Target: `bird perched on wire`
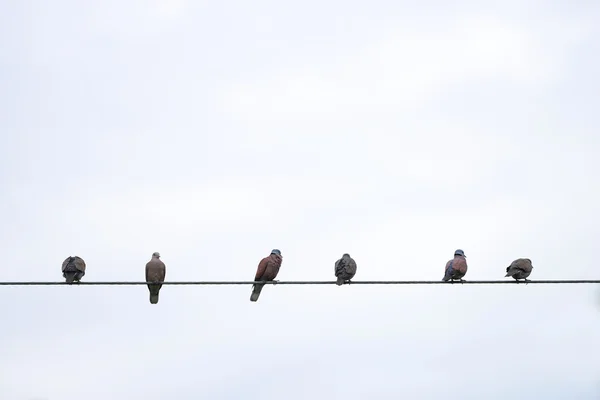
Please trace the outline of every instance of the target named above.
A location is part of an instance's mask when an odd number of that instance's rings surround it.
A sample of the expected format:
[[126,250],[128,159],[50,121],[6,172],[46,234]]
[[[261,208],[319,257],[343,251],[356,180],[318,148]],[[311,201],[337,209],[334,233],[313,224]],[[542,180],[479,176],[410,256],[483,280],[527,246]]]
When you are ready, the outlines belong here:
[[465,275],[467,271],[467,266],[466,257],[463,250],[457,249],[454,253],[454,258],[448,261],[445,268],[445,274],[442,281],[450,281],[458,280],[462,282]]
[[[268,257],[263,258],[259,263],[254,281],[274,281],[278,273],[282,263],[282,256],[280,250],[276,249],[273,249]],[[255,302],[257,301],[264,286],[264,284],[254,284],[252,293],[249,301]]]
[[160,252],[154,252],[150,261],[146,264],[145,273],[146,278],[146,282],[152,282],[147,285],[150,293],[150,304],[157,304],[159,300],[159,293],[165,278],[166,274],[166,267],[164,263],[160,258]]
[[531,260],[527,258],[520,258],[513,261],[506,269],[506,273],[505,277],[512,277],[518,281],[522,279],[527,282],[529,280],[525,279],[531,274],[533,268]]
[[83,259],[77,256],[70,256],[65,259],[62,264],[62,268],[63,276],[68,284],[71,284],[75,281],[79,282],[85,274],[86,269],[86,265]]
[[337,278],[336,285],[341,286],[346,281],[351,282],[349,281],[353,278],[357,271],[357,265],[354,259],[351,258],[349,254],[345,253],[342,258],[336,261],[334,267],[334,273]]

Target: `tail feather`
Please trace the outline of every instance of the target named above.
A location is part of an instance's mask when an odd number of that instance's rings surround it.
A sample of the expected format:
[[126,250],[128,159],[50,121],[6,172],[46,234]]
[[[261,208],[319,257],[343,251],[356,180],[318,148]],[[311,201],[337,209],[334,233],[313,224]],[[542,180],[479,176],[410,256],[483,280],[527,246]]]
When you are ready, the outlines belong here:
[[159,293],[162,286],[163,285],[151,284],[153,285],[148,285],[148,287],[150,294],[150,303],[153,304],[157,304],[159,300]]
[[150,296],[150,303],[153,304],[157,304],[159,300],[159,294],[155,294],[151,293]]
[[446,269],[444,276],[442,280],[445,281],[449,281],[452,277],[452,275],[450,269],[448,269],[447,271]]
[[254,284],[253,287],[253,291],[250,298],[250,301],[255,302],[257,301],[264,286],[264,284]]
[[344,281],[343,276],[342,278],[341,276],[337,278],[337,280],[336,285],[340,286],[343,285]]
[[71,284],[73,283],[76,277],[76,272],[65,272],[64,276],[66,281],[66,283]]

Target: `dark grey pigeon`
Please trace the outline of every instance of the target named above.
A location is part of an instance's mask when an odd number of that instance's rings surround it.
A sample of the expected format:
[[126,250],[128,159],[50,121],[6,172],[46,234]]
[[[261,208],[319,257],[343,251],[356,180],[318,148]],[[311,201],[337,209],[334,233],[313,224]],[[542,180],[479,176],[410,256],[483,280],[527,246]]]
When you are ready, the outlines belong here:
[[527,258],[520,258],[513,261],[506,269],[506,273],[505,277],[512,277],[518,281],[521,279],[528,281],[526,278],[531,274],[533,268],[531,260]]
[[357,265],[354,259],[351,258],[349,254],[345,253],[347,254],[343,254],[342,258],[335,262],[334,271],[337,280],[336,285],[341,286],[346,281],[350,281],[355,275],[357,271]]
[[62,268],[63,276],[66,280],[66,283],[71,284],[75,281],[79,282],[84,275],[85,275],[86,265],[83,259],[77,256],[69,256],[62,264]]

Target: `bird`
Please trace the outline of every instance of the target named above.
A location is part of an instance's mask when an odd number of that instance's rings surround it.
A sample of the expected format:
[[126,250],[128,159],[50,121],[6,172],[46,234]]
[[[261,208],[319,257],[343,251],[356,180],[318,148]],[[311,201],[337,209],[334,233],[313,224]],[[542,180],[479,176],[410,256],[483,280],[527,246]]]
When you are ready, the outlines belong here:
[[336,285],[341,286],[347,280],[350,284],[350,280],[353,278],[357,271],[357,265],[354,259],[351,258],[349,254],[345,253],[342,258],[336,261],[334,268],[334,273],[337,278]]
[[[259,263],[258,266],[254,281],[274,281],[278,273],[282,263],[282,256],[280,250],[276,249],[273,249],[268,257],[263,258]],[[253,290],[249,301],[255,302],[257,301],[264,286],[264,284],[253,284]]]
[[146,278],[146,282],[152,282],[147,285],[150,293],[149,299],[151,304],[157,304],[159,300],[159,292],[161,288],[165,278],[166,272],[166,267],[163,261],[160,260],[160,252],[154,252],[150,261],[146,265],[145,274]]
[[84,261],[81,257],[75,256],[69,256],[64,260],[62,264],[62,268],[63,276],[68,284],[71,284],[75,281],[79,282],[84,275],[85,275],[86,265]]
[[458,280],[463,282],[463,278],[466,274],[467,270],[467,266],[466,257],[463,250],[457,249],[454,253],[454,258],[446,263],[444,276],[442,280],[445,282],[451,280],[451,282]]
[[506,273],[505,277],[512,277],[518,282],[521,278],[526,282],[530,281],[526,278],[531,274],[533,268],[531,260],[527,258],[520,258],[513,261],[506,269]]

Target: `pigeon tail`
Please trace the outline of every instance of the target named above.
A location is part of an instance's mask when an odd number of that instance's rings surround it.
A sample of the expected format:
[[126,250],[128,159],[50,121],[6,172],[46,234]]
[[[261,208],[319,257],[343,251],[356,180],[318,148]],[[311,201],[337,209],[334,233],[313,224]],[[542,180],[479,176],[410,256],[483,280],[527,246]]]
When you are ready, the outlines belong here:
[[520,271],[517,269],[511,269],[509,266],[506,270],[506,274],[505,277],[513,277],[518,274],[519,274]]
[[71,284],[73,283],[76,277],[77,273],[75,272],[65,272],[65,275],[66,283]]
[[445,282],[450,280],[452,278],[452,274],[450,270],[447,270],[444,275],[444,276],[442,280],[443,281]]
[[336,285],[340,286],[343,285],[344,281],[344,278],[340,276],[340,277],[337,278],[337,280]]
[[157,304],[159,300],[159,294],[157,293],[150,293],[150,303],[153,304]]
[[257,301],[264,286],[264,284],[254,284],[253,287],[253,291],[250,298],[250,301],[255,302]]
[[153,304],[157,304],[159,299],[159,292],[162,286],[162,284],[149,284],[148,287],[150,294],[150,303]]

